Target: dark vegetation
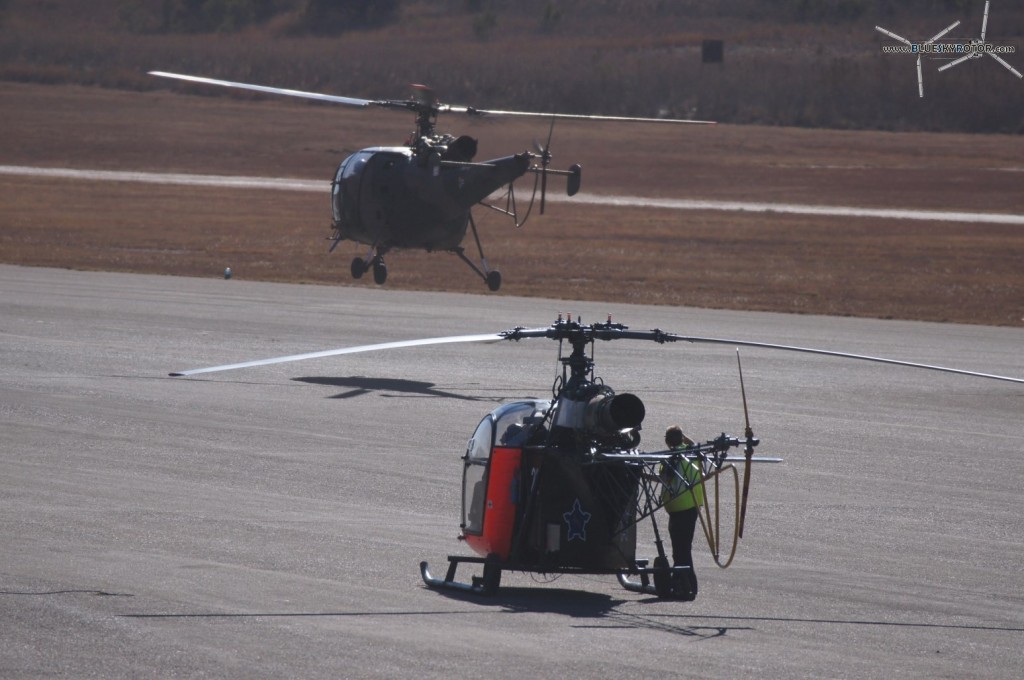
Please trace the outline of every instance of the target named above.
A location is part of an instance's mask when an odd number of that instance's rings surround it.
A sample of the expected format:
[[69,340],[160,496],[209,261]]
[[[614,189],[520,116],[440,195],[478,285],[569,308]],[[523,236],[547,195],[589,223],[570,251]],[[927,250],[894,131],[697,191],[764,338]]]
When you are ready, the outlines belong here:
[[157,2],[142,0],[124,0],[118,7],[118,22],[131,31],[159,34],[178,33],[227,33],[281,19],[280,26],[295,34],[335,35],[348,31],[365,29],[397,22],[399,18],[400,0],[233,0],[161,0]]
[[[0,79],[50,83],[67,82],[144,89],[168,86],[144,75],[146,70],[157,69],[367,97],[401,97],[408,82],[428,82],[447,100],[492,107],[647,116],[670,115],[735,123],[815,127],[1024,133],[1024,83],[992,59],[973,60],[939,75],[941,60],[925,59],[926,99],[918,98],[913,54],[883,54],[889,40],[873,29],[878,24],[912,40],[925,40],[958,18],[964,23],[946,37],[963,42],[979,35],[983,0],[722,0],[714,3],[695,0],[109,0],[0,0]],[[989,40],[1018,49],[1005,57],[1019,70],[1024,70],[1024,9],[1011,2],[995,0],[989,20]],[[702,64],[700,47],[704,39],[724,40],[724,62]]]
[[[912,40],[924,40],[959,18],[963,23],[944,39],[966,42],[979,34],[984,0],[523,0],[91,0],[0,0],[0,79],[142,89],[168,86],[144,75],[152,68],[365,97],[401,97],[408,82],[429,82],[446,100],[482,106],[615,114],[686,116],[736,123],[839,128],[1024,133],[1024,83],[992,59],[973,60],[941,74],[936,59],[925,58],[925,99],[918,99],[914,55],[882,54],[882,46],[893,42],[873,29],[876,23]],[[993,0],[988,40],[1017,48],[1005,60],[1024,71],[1024,7],[1007,0]],[[724,40],[724,62],[702,64],[701,45],[707,38]]]

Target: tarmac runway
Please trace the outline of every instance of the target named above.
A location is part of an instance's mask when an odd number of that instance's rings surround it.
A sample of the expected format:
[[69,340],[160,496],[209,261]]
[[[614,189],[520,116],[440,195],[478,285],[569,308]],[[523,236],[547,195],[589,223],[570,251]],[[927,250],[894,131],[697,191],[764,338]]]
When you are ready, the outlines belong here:
[[[462,453],[479,419],[503,401],[548,396],[558,369],[556,345],[549,341],[429,347],[337,357],[186,378],[168,378],[170,371],[346,346],[546,325],[561,312],[686,334],[818,347],[1024,377],[1024,329],[537,300],[499,296],[396,292],[384,288],[289,285],[0,266],[0,677],[385,677],[1020,678],[1024,664],[1024,529],[1019,515],[1024,468],[1024,385],[839,359],[753,349],[742,349],[747,396],[760,454],[783,456],[785,463],[754,469],[746,533],[730,569],[714,567],[707,545],[694,544],[702,595],[693,603],[664,601],[623,590],[613,577],[542,578],[505,573],[498,596],[485,598],[428,590],[417,572],[422,558],[443,574],[447,554],[470,554],[457,540]],[[677,422],[695,440],[743,432],[743,415],[732,347],[624,342],[596,346],[597,374],[620,392],[635,392],[647,405],[643,449],[658,449],[664,427]],[[653,541],[642,531],[637,553],[653,557]]]

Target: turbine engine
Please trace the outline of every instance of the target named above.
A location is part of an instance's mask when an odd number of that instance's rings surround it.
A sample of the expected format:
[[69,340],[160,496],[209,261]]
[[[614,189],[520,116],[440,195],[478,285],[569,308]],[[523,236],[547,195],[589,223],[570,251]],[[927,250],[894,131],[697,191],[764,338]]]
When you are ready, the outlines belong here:
[[588,384],[570,395],[568,389],[559,396],[553,423],[555,428],[572,431],[578,439],[589,440],[603,446],[621,446],[625,441],[630,449],[639,443],[639,430],[645,416],[645,407],[640,398],[630,393],[616,394],[609,386]]

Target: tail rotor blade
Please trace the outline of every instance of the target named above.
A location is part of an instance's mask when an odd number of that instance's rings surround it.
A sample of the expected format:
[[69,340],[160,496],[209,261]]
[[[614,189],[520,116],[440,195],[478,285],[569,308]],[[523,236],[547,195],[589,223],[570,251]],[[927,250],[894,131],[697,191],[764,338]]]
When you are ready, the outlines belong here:
[[553,130],[556,120],[553,116],[551,123],[548,136],[541,155],[542,170],[541,171],[541,191],[540,214],[543,215],[545,211],[547,176],[547,168],[551,160],[550,148],[553,134]]
[[553,130],[555,123],[556,119],[552,117],[551,123],[549,129],[549,134],[545,143],[544,149],[546,154],[550,155],[550,148],[553,135]]
[[743,378],[739,348],[736,352],[745,421],[745,436],[746,440],[744,477],[741,500],[740,513],[737,532],[738,537],[742,539],[749,490],[751,467],[753,452],[753,432],[751,428]]
[[545,202],[546,194],[547,174],[546,165],[542,168],[541,179],[541,189],[540,212],[541,216],[545,213]]

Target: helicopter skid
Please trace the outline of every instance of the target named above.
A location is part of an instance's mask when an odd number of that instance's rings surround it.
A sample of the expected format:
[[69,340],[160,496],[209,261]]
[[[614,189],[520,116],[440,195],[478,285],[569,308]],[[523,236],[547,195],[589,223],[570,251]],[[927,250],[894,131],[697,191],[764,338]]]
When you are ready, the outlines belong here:
[[[502,570],[517,571],[536,571],[527,566],[504,563],[500,564],[483,557],[448,555],[449,567],[444,578],[437,578],[430,573],[428,561],[421,561],[420,566],[421,576],[428,587],[453,590],[481,595],[494,595],[498,590]],[[660,591],[655,582],[670,583],[673,578],[685,574],[689,567],[647,567],[647,560],[637,560],[635,568],[611,571],[591,571],[575,569],[545,568],[544,573],[614,573],[622,587],[629,591],[657,596],[663,599],[687,599],[671,593],[671,587],[661,586]],[[482,576],[473,576],[470,583],[456,581],[456,573],[458,565],[463,562],[484,565],[484,572]],[[640,577],[640,582],[633,581],[628,577],[636,575]]]
[[[661,586],[660,591],[657,583],[670,584],[675,578],[684,574],[690,568],[684,566],[662,567],[647,567],[647,560],[637,560],[635,569],[627,571],[618,571],[617,576],[620,585],[628,591],[653,595],[663,599],[688,599],[680,595],[676,595],[671,591],[671,587]],[[641,578],[639,582],[630,580],[630,575],[637,575]]]
[[[496,592],[500,578],[500,568],[494,567],[484,558],[449,555],[449,566],[445,578],[441,579],[432,576],[427,561],[421,561],[420,566],[421,575],[426,585],[432,588],[449,589],[481,595],[492,595]],[[473,577],[471,583],[465,583],[454,580],[459,562],[467,562],[485,565],[484,575],[479,577]]]

